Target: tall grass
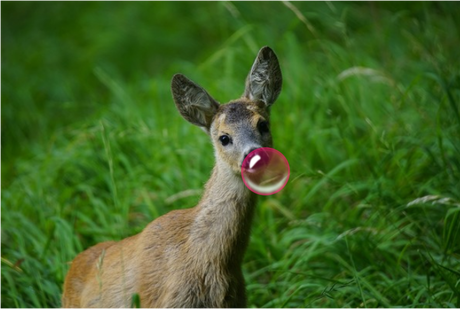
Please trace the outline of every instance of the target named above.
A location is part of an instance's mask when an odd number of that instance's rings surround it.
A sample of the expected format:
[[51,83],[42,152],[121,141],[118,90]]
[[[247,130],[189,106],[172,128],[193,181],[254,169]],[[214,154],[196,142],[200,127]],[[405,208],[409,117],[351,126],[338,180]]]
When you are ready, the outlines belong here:
[[194,207],[213,166],[212,146],[203,132],[182,120],[175,108],[169,91],[171,75],[180,71],[203,86],[222,103],[241,95],[244,79],[260,46],[270,45],[279,56],[284,80],[283,92],[271,111],[275,147],[289,159],[292,174],[287,186],[277,195],[260,197],[244,268],[250,307],[460,307],[460,115],[459,6],[455,3],[261,3],[243,2],[193,3],[2,3],[2,283],[1,294],[3,307],[59,307],[63,279],[74,256],[96,242],[123,238],[140,232],[148,222],[172,209]]

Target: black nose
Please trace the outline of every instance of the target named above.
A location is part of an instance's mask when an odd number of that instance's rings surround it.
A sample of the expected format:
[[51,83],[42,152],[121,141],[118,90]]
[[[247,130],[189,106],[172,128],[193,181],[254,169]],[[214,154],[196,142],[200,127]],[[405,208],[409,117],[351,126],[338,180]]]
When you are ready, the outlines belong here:
[[243,164],[245,158],[253,151],[257,149],[259,149],[255,147],[248,150],[248,151],[244,153],[244,155],[243,160],[241,164]]

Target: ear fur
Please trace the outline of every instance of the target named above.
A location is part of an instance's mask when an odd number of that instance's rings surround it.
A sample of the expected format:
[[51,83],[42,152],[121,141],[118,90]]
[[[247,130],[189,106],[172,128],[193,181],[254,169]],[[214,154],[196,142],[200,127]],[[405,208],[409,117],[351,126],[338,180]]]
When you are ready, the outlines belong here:
[[251,70],[246,79],[246,87],[243,96],[253,101],[262,101],[267,107],[273,104],[281,92],[282,84],[282,76],[277,57],[270,47],[266,46],[259,51]]
[[171,86],[172,94],[177,108],[183,118],[195,125],[202,127],[207,133],[212,123],[212,119],[219,107],[219,103],[212,98],[205,90],[181,74],[177,74],[173,76]]

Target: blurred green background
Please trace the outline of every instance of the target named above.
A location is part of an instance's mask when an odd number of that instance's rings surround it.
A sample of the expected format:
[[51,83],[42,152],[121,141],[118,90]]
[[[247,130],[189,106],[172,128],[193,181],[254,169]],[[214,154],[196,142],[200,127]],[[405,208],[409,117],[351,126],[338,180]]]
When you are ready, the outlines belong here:
[[460,307],[460,39],[459,26],[460,6],[454,2],[380,2],[376,3],[328,2],[65,2],[1,2],[2,48],[2,121],[1,286],[2,307],[58,307],[68,264],[79,252],[100,241],[123,238],[141,231],[148,222],[170,210],[195,206],[213,165],[212,147],[205,134],[179,117],[170,94],[171,75],[180,71],[209,91],[221,103],[237,98],[243,91],[245,78],[260,47],[268,45],[278,54],[284,80],[283,90],[272,110],[272,125],[275,147],[288,157],[292,172],[288,185],[277,195],[260,197],[250,243],[243,267],[247,285],[249,307]]

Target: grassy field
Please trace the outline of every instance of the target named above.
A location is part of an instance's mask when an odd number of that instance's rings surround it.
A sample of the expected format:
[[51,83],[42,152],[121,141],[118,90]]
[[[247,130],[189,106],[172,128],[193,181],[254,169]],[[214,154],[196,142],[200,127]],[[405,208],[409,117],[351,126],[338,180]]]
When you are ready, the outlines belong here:
[[271,113],[275,147],[289,159],[292,178],[279,194],[260,197],[244,266],[249,307],[460,307],[460,28],[458,3],[336,3],[295,2],[105,3],[61,3],[1,2],[2,53],[2,88],[1,307],[58,307],[68,264],[78,253],[97,242],[123,238],[141,231],[147,223],[170,210],[195,206],[213,165],[212,147],[205,133],[180,118],[170,94],[171,75],[180,71],[207,89],[218,101],[225,102],[242,94],[245,78],[259,48],[266,44],[276,50],[284,77],[283,90]]

